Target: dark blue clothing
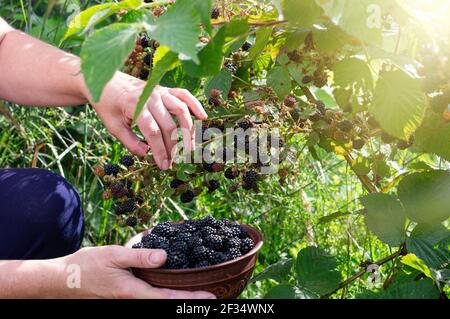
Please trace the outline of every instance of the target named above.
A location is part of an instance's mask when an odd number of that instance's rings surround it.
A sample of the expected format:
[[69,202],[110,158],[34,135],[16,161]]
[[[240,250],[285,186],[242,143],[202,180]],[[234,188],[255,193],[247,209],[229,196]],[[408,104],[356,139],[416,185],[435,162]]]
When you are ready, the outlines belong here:
[[84,234],[84,222],[81,202],[77,191],[62,177],[49,171],[41,169],[1,169],[0,174],[0,259],[46,259],[64,256],[72,253],[79,249]]

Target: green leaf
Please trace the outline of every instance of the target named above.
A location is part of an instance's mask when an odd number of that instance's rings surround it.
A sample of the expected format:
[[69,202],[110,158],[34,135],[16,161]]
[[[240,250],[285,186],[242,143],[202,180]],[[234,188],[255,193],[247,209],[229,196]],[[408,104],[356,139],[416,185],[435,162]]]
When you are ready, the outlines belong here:
[[385,291],[380,294],[379,298],[382,299],[438,299],[440,294],[438,289],[434,284],[432,280],[427,278],[419,281],[413,281],[394,286],[392,286]]
[[419,271],[425,274],[427,277],[431,278],[431,274],[430,270],[423,261],[413,254],[407,254],[401,258],[401,263]]
[[406,213],[409,218],[417,223],[434,224],[439,224],[450,217],[450,172],[437,170],[435,171],[414,173],[403,178],[398,187],[398,195],[405,208]]
[[391,195],[378,193],[379,194],[370,194],[360,199],[367,211],[365,215],[365,221],[368,228],[383,242],[391,246],[396,247],[400,246],[405,241],[405,227],[406,219],[402,205],[397,198]]
[[163,78],[159,84],[166,87],[177,88],[183,88],[189,91],[194,95],[199,89],[202,81],[198,78],[192,77],[185,73],[182,67],[183,66],[179,66],[174,69],[168,72]]
[[336,85],[346,88],[348,86],[353,86],[356,82],[360,87],[364,87],[370,90],[373,90],[373,80],[371,72],[368,66],[367,62],[356,58],[348,58],[338,62],[335,66],[334,71],[334,78]]
[[426,105],[425,96],[422,92],[419,81],[412,78],[402,71],[398,70],[383,73],[377,83],[372,104],[369,109],[384,130],[391,135],[404,140],[408,140],[410,136],[420,125],[423,119]]
[[342,278],[340,272],[336,269],[337,265],[336,259],[320,248],[314,247],[307,247],[300,251],[297,257],[295,268],[298,280],[301,285],[312,292],[322,295],[335,289],[339,284]]
[[383,178],[388,177],[390,177],[391,173],[391,169],[389,165],[387,164],[385,160],[377,159],[373,162],[372,166],[372,170],[375,175]]
[[257,29],[256,35],[256,39],[255,43],[252,47],[249,52],[249,56],[248,56],[251,60],[256,58],[262,53],[266,46],[269,40],[273,30],[271,27],[266,27],[258,30]]
[[352,161],[352,168],[356,174],[361,176],[366,175],[370,172],[370,163],[368,159],[364,157],[359,157]]
[[111,79],[115,73],[123,64],[135,46],[136,37],[138,33],[137,25],[116,23],[110,25],[95,32],[85,40],[82,47],[80,57],[81,55],[82,64],[81,68],[87,85],[94,102],[98,102],[101,96],[103,90],[106,85]]
[[432,112],[428,112],[424,120],[422,125],[417,130],[415,134],[415,144],[419,149],[421,151],[435,154],[449,161],[450,161],[450,123],[444,121],[441,116]]
[[446,238],[450,236],[450,231],[444,225],[440,224],[435,225],[423,224],[417,224],[411,233],[410,238],[418,238],[426,241],[433,245],[435,245],[442,241]]
[[214,75],[220,72],[223,62],[223,57],[222,53],[225,39],[226,26],[222,26],[211,41],[200,51],[198,55],[200,62],[199,64],[194,63],[192,60],[184,61],[183,66],[185,70],[189,75],[197,77],[203,77],[207,76]]
[[291,273],[292,267],[295,261],[291,258],[289,259],[282,260],[276,263],[269,266],[259,273],[253,277],[251,281],[255,282],[268,279],[272,279],[281,282],[286,281]]
[[232,82],[232,75],[230,71],[226,69],[222,69],[220,73],[219,73],[215,76],[208,79],[205,84],[205,94],[209,99],[210,97],[210,93],[212,89],[217,89],[221,91],[222,91],[223,96],[227,96],[230,90]]
[[293,286],[289,285],[279,285],[270,289],[266,295],[265,294],[264,299],[296,299],[296,294],[295,289]]
[[[156,85],[158,85],[166,73],[172,69],[177,66],[178,60],[177,56],[174,52],[168,51],[170,52],[166,52],[158,61],[154,66],[150,77],[146,84],[137,104],[136,109],[133,120],[136,121]],[[158,50],[164,49],[160,47]]]
[[194,2],[195,8],[199,14],[202,25],[203,25],[208,33],[211,33],[212,26],[211,25],[211,21],[212,1],[210,0],[195,0],[190,2]]
[[450,264],[450,251],[439,247],[435,247],[429,242],[420,238],[408,238],[406,242],[406,247],[408,252],[414,254],[418,257],[423,260],[428,267],[435,269],[441,269],[448,268]]
[[269,71],[268,76],[267,84],[275,91],[279,98],[283,98],[288,95],[291,91],[292,87],[291,86],[291,80],[290,75],[286,68],[279,66]]
[[328,54],[333,53],[339,50],[348,42],[350,38],[343,30],[338,27],[334,25],[330,25],[325,29],[320,29],[314,28],[313,31],[314,42],[317,48],[321,51]]
[[322,13],[321,7],[317,4],[315,0],[304,0],[300,1],[296,0],[284,0],[284,4],[283,11],[284,16],[290,23],[300,27],[309,27],[313,25],[318,19]]
[[169,7],[169,8],[162,16],[158,18],[154,24],[147,25],[147,29],[149,36],[157,40],[160,44],[168,47],[171,51],[180,53],[191,59],[196,63],[199,63],[199,59],[197,55],[197,46],[200,29],[199,25],[201,20],[197,10],[192,10],[192,3],[188,0],[179,0]]

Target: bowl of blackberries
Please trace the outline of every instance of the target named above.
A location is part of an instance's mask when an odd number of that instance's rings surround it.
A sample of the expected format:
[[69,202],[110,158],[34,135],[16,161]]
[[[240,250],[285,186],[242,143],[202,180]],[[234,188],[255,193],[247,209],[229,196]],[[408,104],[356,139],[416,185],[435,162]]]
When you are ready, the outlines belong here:
[[214,294],[219,299],[234,299],[240,295],[250,280],[257,259],[257,255],[263,243],[262,234],[256,228],[225,219],[218,219],[208,216],[200,219],[193,219],[175,223],[163,222],[151,229],[138,234],[129,241],[125,246],[137,249],[144,248],[165,250],[167,254],[167,260],[163,267],[156,269],[131,269],[135,275],[155,287],[194,291],[199,290],[208,291]]

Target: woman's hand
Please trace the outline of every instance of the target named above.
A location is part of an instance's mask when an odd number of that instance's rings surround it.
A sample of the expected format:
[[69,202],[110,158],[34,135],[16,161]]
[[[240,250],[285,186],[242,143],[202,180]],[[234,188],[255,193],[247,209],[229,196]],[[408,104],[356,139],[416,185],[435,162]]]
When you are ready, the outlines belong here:
[[145,85],[145,82],[123,73],[117,72],[113,79],[109,82],[103,92],[102,97],[99,103],[91,103],[102,121],[111,134],[121,141],[128,150],[139,157],[144,157],[151,148],[156,163],[161,169],[166,170],[171,166],[177,141],[171,137],[177,126],[172,116],[176,117],[183,134],[184,147],[188,152],[194,149],[194,128],[191,113],[201,120],[205,120],[208,116],[199,101],[186,90],[175,88],[171,89],[160,86],[155,88],[136,122],[139,129],[145,138],[146,143],[142,142],[133,131],[131,126],[137,103]]
[[[85,248],[80,250],[73,254],[59,259],[64,265],[64,270],[70,265],[77,265],[81,271],[80,276],[80,288],[68,288],[58,294],[59,297],[80,298],[114,298],[181,299],[215,299],[214,295],[207,292],[200,292],[180,291],[167,289],[155,288],[132,275],[129,269],[130,267],[143,268],[158,268],[164,264],[166,259],[166,254],[164,250],[141,249],[131,249],[119,246],[103,246],[105,247]],[[67,277],[70,274],[63,271]]]

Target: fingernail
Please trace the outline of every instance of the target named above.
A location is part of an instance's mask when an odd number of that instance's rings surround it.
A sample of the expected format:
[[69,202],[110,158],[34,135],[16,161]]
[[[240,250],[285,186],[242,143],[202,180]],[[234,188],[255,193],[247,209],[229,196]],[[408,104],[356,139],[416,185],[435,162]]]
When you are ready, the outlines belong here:
[[165,253],[157,250],[158,251],[153,251],[149,256],[150,265],[151,264],[155,265],[159,265],[164,261],[165,255]]
[[162,165],[162,169],[164,170],[168,170],[169,168],[169,164],[168,160],[163,160]]

